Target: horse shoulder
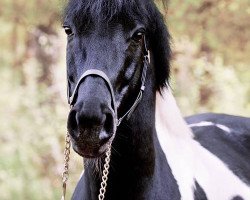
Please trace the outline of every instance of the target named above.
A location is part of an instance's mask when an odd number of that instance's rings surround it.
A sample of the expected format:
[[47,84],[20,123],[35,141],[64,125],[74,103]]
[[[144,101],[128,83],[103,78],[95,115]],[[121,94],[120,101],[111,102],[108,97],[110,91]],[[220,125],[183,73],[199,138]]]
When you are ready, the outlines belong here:
[[194,139],[198,142],[206,149],[217,157],[224,162],[227,167],[245,183],[250,186],[250,173],[249,175],[250,167],[250,118],[241,117],[229,115],[221,114],[217,114],[207,113],[205,114],[195,115],[185,118],[188,125],[192,130],[194,135]]

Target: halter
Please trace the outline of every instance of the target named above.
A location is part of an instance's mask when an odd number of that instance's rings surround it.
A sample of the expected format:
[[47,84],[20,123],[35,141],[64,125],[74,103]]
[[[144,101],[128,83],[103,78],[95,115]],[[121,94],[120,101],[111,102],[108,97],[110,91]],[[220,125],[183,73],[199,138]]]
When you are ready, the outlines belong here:
[[[122,117],[118,118],[117,111],[117,107],[113,87],[110,80],[106,74],[102,71],[97,69],[90,69],[84,72],[79,79],[71,96],[69,88],[69,80],[68,83],[67,91],[68,103],[72,109],[75,102],[78,91],[80,85],[86,77],[90,76],[94,76],[101,77],[105,82],[109,89],[111,96],[112,110],[115,124],[114,129],[114,136],[116,131],[116,130],[124,118],[129,119],[132,114],[141,100],[143,93],[145,89],[145,84],[147,69],[150,63],[150,53],[147,47],[145,36],[143,38],[143,56],[144,54],[143,67],[141,77],[141,87],[136,99],[133,104],[128,110]],[[105,196],[106,189],[109,171],[109,165],[111,153],[111,144],[106,153],[106,155],[103,172],[102,173],[102,179],[101,186],[98,197],[99,200],[103,200]],[[66,190],[66,183],[68,179],[69,173],[68,175],[68,170],[69,166],[68,166],[70,150],[70,139],[68,131],[67,133],[65,143],[66,143],[66,147],[64,152],[65,158],[64,171],[62,176],[63,180],[63,193],[62,200],[66,199],[65,198]]]
[[142,94],[145,89],[145,85],[146,75],[147,69],[150,62],[150,54],[146,44],[145,35],[143,38],[143,45],[144,63],[141,78],[141,84],[140,91],[135,101],[128,111],[121,117],[118,119],[117,113],[117,109],[114,92],[112,85],[109,78],[108,77],[103,71],[96,69],[90,69],[84,72],[79,79],[76,85],[72,94],[73,95],[70,95],[69,86],[69,82],[68,80],[67,94],[68,100],[68,104],[72,107],[74,104],[78,91],[78,89],[80,85],[87,76],[97,76],[102,78],[106,83],[108,87],[111,94],[112,104],[115,119],[116,125],[117,126],[119,126],[122,120],[127,116],[127,119],[129,119],[131,115],[139,103],[142,97]]

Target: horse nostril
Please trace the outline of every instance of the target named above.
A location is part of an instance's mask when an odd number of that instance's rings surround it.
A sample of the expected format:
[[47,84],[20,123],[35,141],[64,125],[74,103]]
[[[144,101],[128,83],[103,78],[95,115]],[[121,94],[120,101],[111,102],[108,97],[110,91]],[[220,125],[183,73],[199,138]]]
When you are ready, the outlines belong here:
[[99,135],[100,145],[102,145],[106,143],[112,136],[114,132],[114,130],[113,126],[114,128],[113,121],[114,123],[113,116],[111,113],[106,113],[105,116],[105,122],[104,122],[102,130]]
[[114,133],[114,118],[111,110],[107,108],[107,106],[102,107],[94,109],[90,106],[86,107],[82,106],[76,106],[70,111],[68,119],[68,127],[69,133],[73,138],[74,139],[78,141],[79,140],[83,141],[84,140],[94,140],[100,144],[98,145],[102,145],[106,143],[111,138]]
[[112,135],[114,131],[113,128],[114,130],[113,126],[114,120],[113,119],[113,115],[110,113],[106,113],[106,119],[104,125],[104,130],[111,135]]
[[68,127],[69,129],[73,129],[77,128],[76,113],[76,112],[77,111],[74,110],[70,111],[68,119]]
[[67,127],[70,135],[74,138],[78,137],[79,136],[78,129],[77,115],[77,111],[75,110],[71,110],[68,117]]

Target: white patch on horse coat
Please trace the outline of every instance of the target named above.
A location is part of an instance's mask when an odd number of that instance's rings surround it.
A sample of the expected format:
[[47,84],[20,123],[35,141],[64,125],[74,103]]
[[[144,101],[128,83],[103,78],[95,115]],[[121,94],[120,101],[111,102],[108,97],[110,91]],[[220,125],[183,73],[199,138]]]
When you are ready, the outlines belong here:
[[[156,129],[158,138],[162,149],[166,157],[178,185],[182,200],[190,200],[194,199],[193,192],[193,187],[195,189],[194,178],[203,189],[206,195],[209,200],[227,200],[231,199],[235,196],[239,195],[244,199],[250,199],[250,188],[231,172],[227,166],[217,157],[204,148],[197,142],[193,138],[193,134],[183,119],[177,106],[174,98],[171,92],[167,90],[162,92],[162,97],[158,92],[156,95]],[[210,124],[209,122],[205,124]]]
[[191,124],[187,125],[191,128],[192,127],[200,127],[211,126],[215,126],[220,129],[228,133],[232,133],[231,132],[230,128],[224,125],[211,122],[206,121],[202,121],[202,122]]
[[189,162],[194,160],[193,155],[194,155],[192,147],[190,144],[190,138],[192,138],[192,134],[184,122],[179,111],[175,102],[174,98],[165,91],[163,91],[162,96],[158,93],[156,95],[156,128],[157,134],[160,144],[169,164],[173,174],[177,182],[181,196],[183,200],[189,200],[193,199],[194,177],[195,170],[193,162]]

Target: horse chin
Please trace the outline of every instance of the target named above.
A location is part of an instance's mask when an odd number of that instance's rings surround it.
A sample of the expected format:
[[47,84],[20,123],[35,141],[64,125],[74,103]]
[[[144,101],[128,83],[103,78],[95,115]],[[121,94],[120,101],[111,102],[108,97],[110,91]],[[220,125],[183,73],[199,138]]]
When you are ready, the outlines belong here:
[[72,146],[75,152],[81,156],[81,157],[86,158],[96,158],[101,157],[105,154],[112,142],[113,138],[112,136],[107,142],[101,145],[98,145],[94,146],[85,142],[83,143],[77,142],[73,140],[71,140],[72,142]]

